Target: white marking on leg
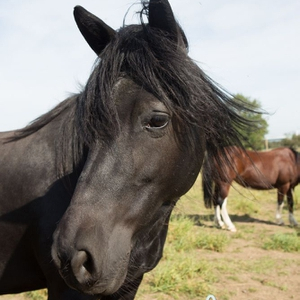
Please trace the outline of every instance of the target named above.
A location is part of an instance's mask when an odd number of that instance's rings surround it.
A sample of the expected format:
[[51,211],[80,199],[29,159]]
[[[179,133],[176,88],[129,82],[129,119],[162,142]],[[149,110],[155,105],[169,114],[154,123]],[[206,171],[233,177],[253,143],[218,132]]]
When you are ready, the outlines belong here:
[[220,206],[218,204],[215,208],[215,214],[214,221],[216,225],[217,226],[222,228],[224,227],[224,223],[221,218],[220,210]]
[[227,210],[227,196],[224,200],[223,205],[222,203],[221,213],[223,220],[226,225],[228,230],[231,231],[236,232],[236,229],[229,216]]
[[281,203],[281,204],[277,206],[276,217],[276,221],[278,225],[283,225],[284,223],[282,219],[282,212],[284,204],[284,202]]
[[298,224],[295,218],[294,217],[293,213],[289,212],[289,221],[292,226],[298,226]]

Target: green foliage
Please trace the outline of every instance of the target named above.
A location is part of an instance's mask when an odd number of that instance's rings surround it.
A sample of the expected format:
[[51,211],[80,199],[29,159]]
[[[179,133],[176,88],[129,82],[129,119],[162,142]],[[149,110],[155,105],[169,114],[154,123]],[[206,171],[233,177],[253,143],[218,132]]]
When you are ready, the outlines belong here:
[[276,269],[276,260],[272,257],[267,256],[263,256],[259,258],[251,263],[251,265],[248,265],[249,270],[254,273],[257,274],[261,274],[265,275],[268,274],[274,270],[275,267]]
[[267,250],[280,250],[286,252],[300,252],[300,241],[299,237],[296,232],[292,234],[285,234],[279,233],[274,235],[270,238],[263,244],[263,248]]
[[43,290],[30,291],[25,293],[26,298],[33,300],[44,300],[48,298],[48,294],[46,289],[41,289]]
[[151,293],[162,293],[172,296],[172,299],[182,299],[184,295],[190,299],[200,299],[197,297],[203,297],[211,291],[211,283],[216,280],[210,265],[207,261],[201,260],[195,251],[197,249],[206,249],[220,252],[224,250],[225,246],[229,243],[229,238],[223,233],[208,233],[203,230],[199,226],[195,226],[194,220],[186,216],[178,215],[172,215],[169,227],[170,227],[167,239],[167,244],[164,250],[164,256],[158,267],[146,276],[147,285]]
[[216,279],[210,264],[206,261],[198,258],[197,249],[204,249],[218,252],[222,252],[229,243],[230,239],[227,234],[221,231],[215,232],[208,232],[202,227],[196,226],[194,220],[188,216],[178,215],[173,215],[170,220],[169,231],[167,239],[167,243],[164,250],[164,256],[158,267],[146,276],[147,285],[151,293],[161,293],[170,295],[174,299],[182,299],[184,295],[188,299],[197,299],[206,295],[211,292],[211,285]]
[[265,145],[264,144],[265,136],[268,132],[268,125],[267,121],[263,118],[263,114],[259,113],[262,109],[261,103],[258,100],[254,99],[253,100],[248,97],[246,97],[241,94],[238,94],[234,96],[240,100],[247,104],[248,106],[252,108],[253,112],[250,111],[241,113],[241,116],[252,122],[253,127],[249,126],[243,129],[244,130],[239,130],[241,134],[245,139],[244,146],[247,148],[252,148],[256,150],[260,150],[264,149]]
[[260,208],[257,202],[254,202],[253,200],[241,198],[237,201],[235,201],[232,205],[233,207],[236,212],[243,213],[248,215],[252,215],[258,213]]
[[300,135],[293,134],[292,136],[284,138],[283,140],[276,142],[269,143],[269,145],[271,148],[282,147],[280,146],[287,147],[291,147],[295,149],[296,149],[300,148]]
[[186,217],[182,215],[172,215],[171,218],[169,226],[168,241],[176,251],[180,251],[180,252],[189,250],[193,248],[195,243],[196,235],[193,231],[194,224],[193,220]]
[[[163,258],[155,269],[146,274],[137,295],[136,299],[145,300],[155,299],[160,300],[205,300],[208,294],[213,294],[219,299],[227,300],[239,299],[235,287],[241,287],[255,299],[260,299],[260,289],[265,294],[275,289],[279,292],[288,290],[285,283],[292,270],[300,269],[299,253],[300,228],[292,228],[288,226],[280,226],[268,225],[269,220],[273,225],[276,206],[276,191],[258,191],[235,187],[231,189],[228,204],[228,210],[231,215],[235,215],[237,219],[233,220],[238,229],[237,234],[213,228],[213,210],[205,209],[202,198],[201,181],[200,175],[193,189],[177,203],[172,215]],[[45,290],[24,294],[33,300],[43,300],[47,299]],[[300,188],[296,187],[294,196],[299,205],[300,193]],[[248,219],[248,215],[257,220],[268,222],[254,222]],[[297,218],[300,206],[295,206],[295,215]],[[279,251],[296,252],[283,255]],[[283,214],[288,218],[287,211]],[[257,289],[257,282],[261,286]],[[252,285],[253,280],[256,284]]]
[[222,252],[230,242],[230,238],[225,233],[221,231],[217,233],[213,232],[208,232],[204,230],[200,227],[197,228],[194,223],[194,221],[186,216],[176,215],[172,217],[170,223],[170,230],[168,236],[168,241],[173,249],[174,249],[178,252],[182,252],[187,251],[193,249],[204,249],[218,252]]
[[210,283],[214,282],[215,278],[209,264],[205,260],[200,260],[196,257],[187,256],[183,260],[182,253],[174,252],[173,251],[172,258],[162,261],[159,268],[149,274],[147,280],[151,293],[162,293],[170,295],[174,298],[181,299],[183,295],[188,296],[188,299],[196,298],[204,296],[208,294],[210,289],[209,290]]
[[200,249],[204,249],[219,252],[223,252],[230,241],[230,239],[225,233],[221,232],[217,234],[213,234],[205,232],[196,241],[196,248]]

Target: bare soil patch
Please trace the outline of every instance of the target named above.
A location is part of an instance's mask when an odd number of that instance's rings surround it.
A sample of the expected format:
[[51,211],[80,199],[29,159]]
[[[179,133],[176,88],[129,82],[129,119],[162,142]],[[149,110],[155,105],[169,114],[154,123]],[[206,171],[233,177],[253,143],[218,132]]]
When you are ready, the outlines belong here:
[[[214,285],[216,292],[215,296],[219,300],[263,300],[270,299],[274,300],[299,299],[300,291],[300,257],[299,253],[288,253],[280,251],[264,250],[256,246],[262,242],[256,239],[245,240],[237,238],[232,240],[225,252],[221,253],[205,253],[205,257],[213,263],[218,260],[225,264],[224,268],[220,271],[218,282]],[[254,235],[263,239],[263,232],[273,233],[284,232],[288,233],[294,230],[288,227],[280,227],[276,225],[263,224],[255,222],[243,225],[243,229],[250,227]],[[226,261],[229,266],[226,271]]]
[[[196,250],[196,258],[207,261],[212,268],[212,272],[215,280],[211,285],[211,293],[219,300],[265,300],[269,299],[276,300],[300,299],[300,252],[285,252],[281,250],[263,250],[262,243],[276,233],[288,234],[295,233],[295,229],[287,225],[279,226],[274,223],[276,204],[276,193],[272,191],[259,194],[247,198],[245,203],[251,202],[250,212],[246,211],[249,207],[241,208],[235,205],[240,204],[243,197],[238,193],[236,199],[232,196],[228,203],[228,211],[237,229],[236,233],[222,231],[230,237],[230,242],[223,252],[217,252],[200,249]],[[200,226],[202,231],[213,235],[222,230],[213,227],[213,211],[206,210],[203,205],[201,191],[199,184],[179,203],[174,213],[186,215],[195,221],[195,227]],[[181,296],[170,294],[150,293],[139,293],[136,299],[141,300],[171,300],[175,299],[186,300],[205,300],[206,296],[190,297],[186,294]],[[22,294],[0,296],[0,300],[29,300]],[[296,201],[295,217],[300,223],[300,204]],[[284,223],[288,225],[288,213],[285,209],[284,214]],[[184,260],[188,253],[182,252],[182,257]],[[196,227],[194,233],[198,232]]]

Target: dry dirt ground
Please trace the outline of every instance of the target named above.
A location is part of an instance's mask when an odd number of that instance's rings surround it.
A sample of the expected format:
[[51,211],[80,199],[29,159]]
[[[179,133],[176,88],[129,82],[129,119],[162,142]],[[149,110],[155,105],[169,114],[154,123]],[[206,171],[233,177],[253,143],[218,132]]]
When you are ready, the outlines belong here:
[[[220,272],[219,280],[214,286],[217,300],[271,300],[300,299],[300,253],[288,253],[280,251],[266,250],[257,247],[257,240],[248,240],[236,238],[232,240],[230,244],[223,253],[209,252],[205,253],[207,259],[210,260],[228,261],[228,269],[226,272],[226,265]],[[265,224],[255,222],[243,225],[243,229],[249,227],[255,232],[274,232],[274,234],[278,232],[292,232],[291,228],[285,227],[280,227],[279,230],[277,225]],[[236,273],[232,274],[232,267]],[[264,239],[263,235],[259,238]],[[240,265],[240,270],[237,266]]]
[[[206,250],[199,250],[199,258],[203,258],[217,266],[213,273],[217,278],[217,282],[213,284],[214,290],[214,294],[217,300],[277,300],[300,299],[300,256],[299,252],[290,253],[274,250],[265,250],[260,247],[264,238],[276,233],[289,233],[294,232],[294,229],[288,226],[278,226],[271,221],[269,217],[260,215],[258,218],[237,214],[231,217],[238,230],[236,233],[228,233],[232,238],[230,244],[226,247],[225,251],[220,253]],[[0,296],[0,300],[29,300],[22,294],[12,295]],[[159,300],[163,298],[152,295],[144,295],[141,300]],[[208,221],[201,221],[202,225],[217,231],[217,229],[212,227],[212,222]],[[272,203],[268,211],[274,210],[274,203]],[[167,296],[162,299],[169,300],[174,299],[170,296]],[[299,209],[296,214],[299,223]],[[205,300],[205,297],[199,297],[199,300]],[[189,300],[185,297],[180,300]]]
[[[277,300],[300,299],[300,254],[296,252],[290,253],[272,250],[265,250],[258,246],[264,240],[264,236],[268,236],[278,233],[291,233],[295,230],[288,226],[278,226],[271,222],[264,222],[244,216],[244,217],[237,216],[232,218],[238,229],[238,233],[227,233],[237,235],[237,238],[232,239],[225,251],[220,253],[211,251],[199,250],[199,257],[204,258],[213,265],[217,264],[217,268],[214,273],[217,278],[217,282],[213,284],[215,300]],[[142,298],[142,300],[161,300],[154,295],[150,295]],[[161,298],[164,300],[173,300],[173,296]],[[205,300],[207,297],[200,297],[196,299]],[[179,300],[189,300],[189,298],[184,297]],[[238,238],[239,234],[243,238]],[[260,236],[256,239],[252,237]]]
[[29,299],[22,294],[17,294],[15,295],[6,295],[0,296],[0,299],[3,300],[27,300]]
[[[220,253],[200,250],[198,255],[204,256],[209,261],[216,262],[220,262],[220,268],[218,282],[214,284],[215,294],[217,300],[273,300],[300,299],[300,253],[287,253],[280,251],[264,250],[257,247],[257,241],[250,238],[247,240],[243,238],[234,238],[224,252]],[[271,233],[282,232],[290,232],[294,230],[286,226],[279,227],[273,224],[267,224],[251,220],[249,222],[241,223],[235,222],[238,228],[238,233],[231,233],[244,235],[244,231],[251,235],[251,232]],[[22,294],[12,295],[0,296],[0,300],[29,300]],[[157,300],[156,295],[150,295],[142,299],[153,300]],[[274,262],[278,263],[274,268]],[[172,296],[165,299],[172,299]],[[199,297],[199,300],[205,299]],[[238,266],[240,263],[240,271]],[[233,275],[232,270],[235,270]]]

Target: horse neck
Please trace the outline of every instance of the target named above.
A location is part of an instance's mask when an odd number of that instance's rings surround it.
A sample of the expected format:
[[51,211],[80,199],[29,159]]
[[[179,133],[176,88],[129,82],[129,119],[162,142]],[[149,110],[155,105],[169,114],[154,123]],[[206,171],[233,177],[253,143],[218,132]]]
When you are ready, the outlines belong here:
[[[23,149],[24,152],[29,151],[32,153],[44,153],[45,158],[52,162],[53,169],[52,173],[56,173],[55,176],[60,178],[72,173],[77,169],[84,156],[83,146],[78,141],[78,137],[75,124],[76,110],[76,97],[73,97],[64,101],[51,111],[42,116],[30,125],[25,128],[9,134],[10,136],[6,136],[10,142],[9,141],[10,147],[18,147]],[[41,161],[41,165],[45,162]]]
[[[60,115],[57,121],[56,120],[57,124],[53,124],[54,125],[54,134],[55,132],[55,128],[58,124],[59,128],[58,133],[55,137],[56,166],[57,171],[60,177],[64,177],[74,173],[79,174],[81,171],[87,155],[87,150],[84,146],[83,142],[77,130],[76,121],[76,106],[74,105]],[[50,131],[52,131],[51,126],[52,124],[48,124],[50,125]],[[54,119],[51,123],[55,123]]]

